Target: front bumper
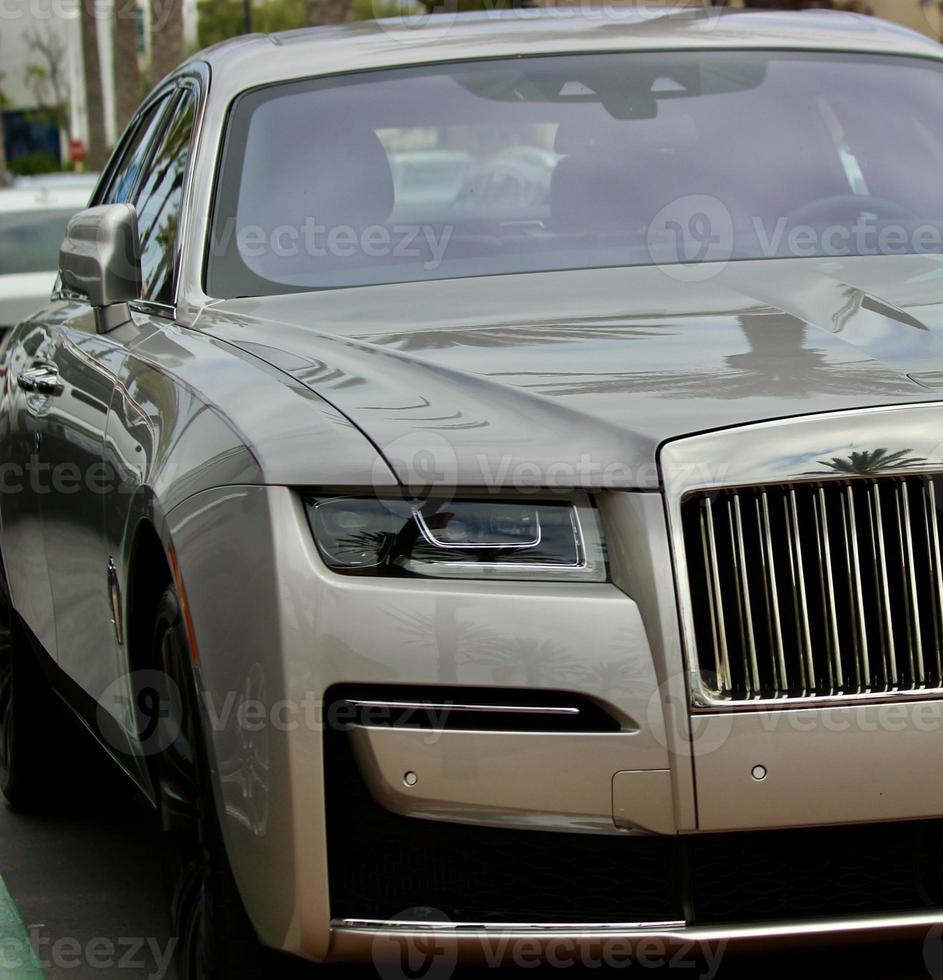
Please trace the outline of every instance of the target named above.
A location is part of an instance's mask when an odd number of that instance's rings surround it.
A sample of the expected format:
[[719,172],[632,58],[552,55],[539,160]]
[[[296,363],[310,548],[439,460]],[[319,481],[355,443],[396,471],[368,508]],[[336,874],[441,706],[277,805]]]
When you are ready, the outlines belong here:
[[[820,764],[820,792],[804,795],[790,744],[775,731],[762,741],[763,759],[752,757],[763,716],[748,716],[757,727],[720,738],[690,713],[663,499],[655,493],[611,494],[602,499],[613,581],[609,585],[361,579],[333,575],[320,563],[298,496],[285,488],[245,487],[209,491],[188,500],[171,514],[170,527],[198,639],[201,682],[217,721],[210,728],[220,812],[237,882],[253,923],[265,943],[318,960],[379,957],[372,944],[429,937],[467,958],[487,957],[490,939],[535,939],[539,948],[564,940],[592,948],[611,940],[772,942],[776,937],[921,931],[937,922],[936,855],[935,824],[877,824],[883,837],[849,855],[841,870],[810,866],[785,906],[770,908],[759,897],[779,891],[789,865],[829,851],[773,828],[937,817],[943,805],[913,755],[930,757],[931,739],[895,741],[880,731],[854,741],[848,779],[860,796],[827,798],[828,769],[820,762],[849,735],[822,725],[819,739],[791,742],[807,765]],[[447,731],[436,734],[363,728],[342,734],[368,795],[339,822],[333,819],[330,762],[342,753],[331,750],[321,703],[340,685],[481,687],[575,692],[600,703],[621,723],[617,732],[581,733]],[[590,867],[597,885],[586,894],[554,885],[564,904],[502,904],[502,896],[526,888],[491,882],[473,909],[464,909],[474,881],[448,894],[435,894],[434,881],[463,879],[435,856],[476,853],[467,842],[479,835],[525,835],[495,858],[544,852],[548,867]],[[416,879],[416,852],[366,837],[366,807],[407,824],[410,842],[438,841],[425,890],[403,895],[388,883]],[[896,882],[891,903],[853,900],[887,892],[886,856],[903,841],[895,867],[925,867],[930,877]],[[685,881],[693,852],[717,871],[693,891]],[[762,870],[755,891],[745,890],[742,852],[749,838],[760,848],[746,863]],[[740,893],[749,899],[706,913],[695,897]],[[695,777],[708,773],[717,810],[699,810]],[[869,789],[867,755],[880,741],[884,779]],[[250,727],[239,723],[241,707],[262,704],[264,720]],[[849,899],[844,905],[816,889],[836,879]],[[390,924],[418,906],[423,927]],[[370,854],[397,858],[399,865],[363,864]],[[871,864],[883,873],[862,883],[860,868]],[[750,780],[757,761],[766,767],[766,780]],[[640,876],[638,853],[655,842]],[[563,861],[569,842],[577,842],[575,863]],[[370,888],[377,888],[390,901],[370,903]],[[776,855],[790,858],[777,877]],[[354,834],[338,858],[345,830]],[[832,828],[832,845],[848,833]],[[482,872],[471,857],[467,874]],[[736,790],[746,805],[730,804]]]
[[470,954],[482,940],[527,935],[557,940],[582,936],[593,940],[665,935],[740,938],[775,936],[785,928],[813,934],[835,932],[856,921],[864,931],[879,931],[902,919],[922,924],[934,919],[943,897],[943,821],[884,823],[721,834],[673,835],[608,835],[525,830],[416,819],[391,812],[372,798],[342,732],[328,735],[326,789],[330,902],[336,931],[447,936]]

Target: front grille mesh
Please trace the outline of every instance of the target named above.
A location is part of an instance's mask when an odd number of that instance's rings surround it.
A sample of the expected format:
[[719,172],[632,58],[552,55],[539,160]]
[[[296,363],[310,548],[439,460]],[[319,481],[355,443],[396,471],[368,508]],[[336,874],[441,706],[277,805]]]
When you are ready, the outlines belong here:
[[907,475],[731,489],[690,495],[681,504],[700,681],[712,700],[729,701],[930,691],[942,687],[941,648],[943,637],[943,577],[940,506],[943,502],[941,478]]

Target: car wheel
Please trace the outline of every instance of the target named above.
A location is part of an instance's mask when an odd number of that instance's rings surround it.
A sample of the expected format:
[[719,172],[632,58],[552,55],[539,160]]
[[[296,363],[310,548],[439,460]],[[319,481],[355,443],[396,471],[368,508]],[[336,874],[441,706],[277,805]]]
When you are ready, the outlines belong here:
[[176,589],[168,587],[158,606],[153,633],[154,661],[169,682],[163,695],[162,724],[168,725],[166,744],[156,761],[166,862],[165,871],[172,926],[177,939],[177,967],[180,980],[248,980],[262,976],[263,951],[241,901],[225,849],[208,774],[207,756],[187,634]]
[[63,708],[57,701],[38,662],[19,631],[8,596],[4,594],[0,600],[0,746],[0,790],[10,805],[17,809],[28,810],[47,806],[52,800],[61,753],[72,741],[62,737],[62,728],[66,721]]

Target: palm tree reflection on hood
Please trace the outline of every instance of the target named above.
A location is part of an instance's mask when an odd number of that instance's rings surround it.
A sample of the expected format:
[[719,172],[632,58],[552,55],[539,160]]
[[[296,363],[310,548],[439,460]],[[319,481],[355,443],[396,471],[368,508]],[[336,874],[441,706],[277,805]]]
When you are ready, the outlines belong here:
[[[789,314],[771,311],[767,313],[737,316],[736,321],[748,343],[750,350],[726,356],[721,369],[706,358],[703,368],[687,369],[667,359],[664,368],[657,370],[579,374],[546,372],[527,387],[551,396],[647,392],[657,397],[735,400],[754,397],[774,397],[795,400],[824,394],[843,395],[913,393],[913,383],[891,372],[881,364],[864,358],[857,351],[839,359],[833,351],[806,345],[812,326]],[[689,330],[684,340],[696,348],[696,330]]]
[[426,352],[459,348],[501,349],[507,347],[521,347],[621,340],[641,340],[666,336],[658,317],[636,323],[620,317],[586,317],[569,319],[537,320],[526,322],[499,323],[467,327],[444,327],[440,329],[419,329],[411,328],[389,333],[360,335],[356,339],[405,352]]
[[848,457],[833,457],[829,460],[819,460],[818,463],[837,474],[853,476],[864,476],[875,475],[892,471],[898,471],[923,464],[927,462],[926,457],[908,457],[911,448],[892,452],[883,447],[878,449],[853,452]]

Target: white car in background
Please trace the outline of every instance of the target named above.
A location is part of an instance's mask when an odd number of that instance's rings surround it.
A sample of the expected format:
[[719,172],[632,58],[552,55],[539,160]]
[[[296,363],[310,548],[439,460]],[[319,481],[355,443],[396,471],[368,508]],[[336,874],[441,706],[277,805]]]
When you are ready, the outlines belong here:
[[34,189],[38,188],[61,189],[84,189],[90,195],[97,185],[100,173],[91,171],[82,173],[72,172],[56,172],[13,177],[13,187],[19,189]]
[[33,179],[26,183],[17,182],[13,188],[0,190],[0,329],[19,323],[48,301],[56,281],[59,249],[69,218],[87,205],[93,186],[88,180],[61,180],[52,184]]

